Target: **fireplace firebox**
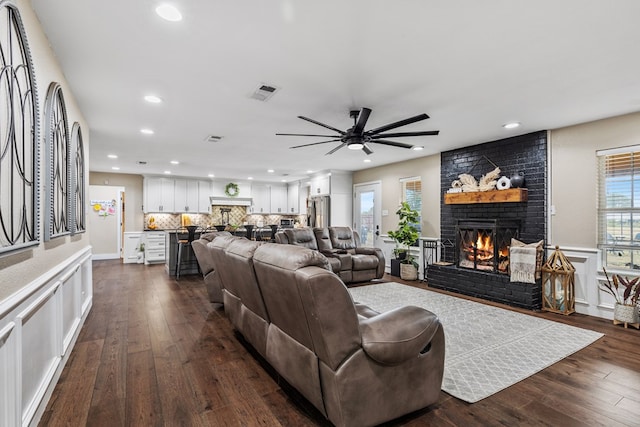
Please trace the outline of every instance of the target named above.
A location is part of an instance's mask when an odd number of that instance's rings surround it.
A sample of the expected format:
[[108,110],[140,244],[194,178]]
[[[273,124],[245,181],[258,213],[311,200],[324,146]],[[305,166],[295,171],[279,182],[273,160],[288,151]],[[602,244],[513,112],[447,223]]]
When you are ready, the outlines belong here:
[[458,267],[493,273],[508,274],[509,268],[509,248],[512,238],[518,238],[520,222],[516,220],[478,219],[457,220],[456,235],[456,263]]

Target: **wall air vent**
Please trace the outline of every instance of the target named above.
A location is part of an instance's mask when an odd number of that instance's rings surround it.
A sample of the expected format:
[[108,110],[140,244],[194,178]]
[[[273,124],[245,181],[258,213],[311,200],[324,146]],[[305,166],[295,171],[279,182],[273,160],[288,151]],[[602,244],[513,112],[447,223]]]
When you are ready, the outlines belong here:
[[268,100],[280,89],[272,85],[260,84],[250,97],[263,102]]
[[206,143],[207,142],[219,142],[222,138],[221,136],[211,135],[210,135],[205,138]]

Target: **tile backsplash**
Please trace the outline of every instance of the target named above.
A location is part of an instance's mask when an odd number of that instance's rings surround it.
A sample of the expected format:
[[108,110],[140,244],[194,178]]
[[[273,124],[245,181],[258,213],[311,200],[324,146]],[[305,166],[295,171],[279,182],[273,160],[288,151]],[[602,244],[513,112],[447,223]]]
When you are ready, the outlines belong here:
[[[224,220],[219,208],[215,207],[212,214],[172,214],[156,213],[144,215],[144,229],[149,229],[150,222],[155,223],[158,230],[167,230],[176,229],[184,225],[196,225],[204,228],[227,223],[227,213],[224,214]],[[228,223],[233,225],[250,224],[257,226],[268,225],[274,224],[279,225],[281,218],[288,218],[297,219],[299,224],[306,225],[306,215],[247,215],[246,208],[239,206],[230,206],[222,208],[230,208]]]

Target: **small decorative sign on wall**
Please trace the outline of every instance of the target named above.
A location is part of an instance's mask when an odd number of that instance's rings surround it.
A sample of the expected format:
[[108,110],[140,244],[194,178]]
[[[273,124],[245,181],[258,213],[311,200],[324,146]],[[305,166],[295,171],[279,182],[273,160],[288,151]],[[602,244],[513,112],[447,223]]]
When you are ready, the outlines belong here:
[[115,215],[116,211],[117,201],[114,199],[110,200],[91,200],[90,203],[93,212],[97,213],[100,217],[105,217],[109,215]]

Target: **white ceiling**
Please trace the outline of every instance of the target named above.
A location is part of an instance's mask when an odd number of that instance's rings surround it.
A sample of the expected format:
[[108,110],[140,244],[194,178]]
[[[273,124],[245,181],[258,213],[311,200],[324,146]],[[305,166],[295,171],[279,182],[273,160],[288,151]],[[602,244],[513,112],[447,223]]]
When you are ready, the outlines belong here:
[[[551,129],[640,110],[640,1],[636,0],[458,0],[324,0],[170,1],[182,11],[184,19],[177,23],[161,20],[153,10],[162,1],[150,0],[31,0],[90,128],[90,170],[112,172],[112,166],[120,166],[120,173],[161,173],[170,169],[173,175],[203,177],[212,172],[217,177],[271,181],[302,178],[310,170],[357,170],[432,154],[450,149],[544,129]],[[338,142],[292,150],[287,147],[328,139],[275,136],[275,132],[325,134],[328,130],[297,118],[300,114],[345,130],[353,124],[347,112],[367,106],[373,110],[366,130],[425,112],[432,118],[394,131],[440,130],[439,136],[393,139],[426,147],[422,152],[373,144],[373,155],[347,149],[325,156]],[[262,82],[281,88],[267,103],[248,98]],[[142,97],[152,92],[165,100],[160,106],[146,103]],[[500,125],[512,121],[523,122],[519,129],[505,130]],[[206,135],[224,136],[218,143],[204,142]],[[155,135],[141,135],[140,128],[153,128]],[[118,154],[117,160],[108,159],[106,154]]]

